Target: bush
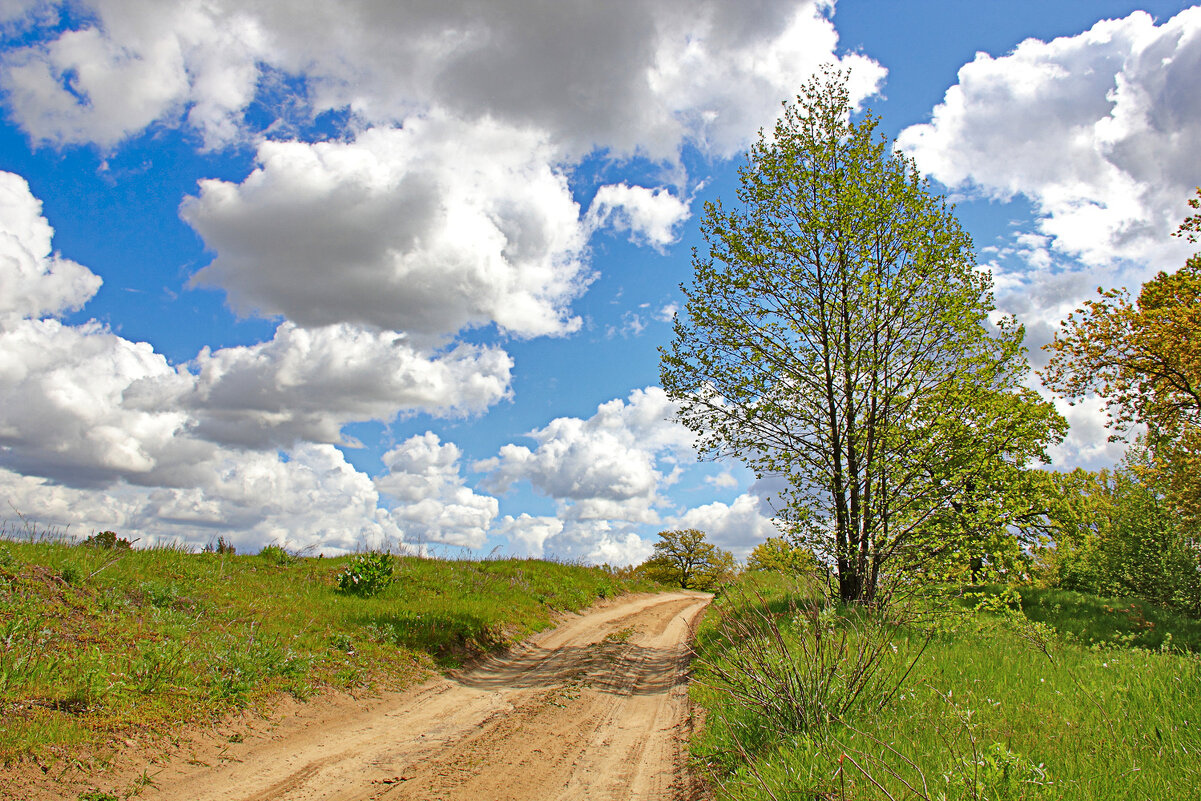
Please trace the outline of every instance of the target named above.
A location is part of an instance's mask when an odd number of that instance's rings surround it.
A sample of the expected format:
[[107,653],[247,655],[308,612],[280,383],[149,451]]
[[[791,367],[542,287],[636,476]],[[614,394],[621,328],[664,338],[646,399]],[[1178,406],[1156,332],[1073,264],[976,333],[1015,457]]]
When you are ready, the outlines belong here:
[[132,542],[127,539],[118,537],[116,533],[112,531],[104,531],[94,534],[86,538],[82,544],[86,546],[112,550],[126,550],[132,548]]
[[364,597],[374,596],[392,583],[394,569],[392,555],[382,552],[367,552],[356,555],[337,578],[338,589],[343,592]]
[[283,547],[277,544],[272,544],[264,547],[259,553],[259,557],[273,564],[285,566],[290,565],[296,562],[296,557],[291,554]]

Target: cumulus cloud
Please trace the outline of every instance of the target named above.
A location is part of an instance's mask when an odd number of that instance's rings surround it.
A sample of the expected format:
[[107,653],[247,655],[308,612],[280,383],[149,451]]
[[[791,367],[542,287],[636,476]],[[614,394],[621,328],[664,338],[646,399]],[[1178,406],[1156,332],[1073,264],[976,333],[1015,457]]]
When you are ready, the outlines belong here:
[[493,533],[508,540],[512,554],[519,557],[534,558],[541,558],[546,555],[545,544],[562,533],[564,529],[564,521],[556,517],[540,516],[532,516],[527,513],[522,513],[517,516],[506,515],[493,525]]
[[[497,499],[473,493],[458,476],[458,449],[429,436],[413,439],[384,456],[389,472],[376,485],[333,448],[346,422],[388,419],[416,411],[445,415],[476,414],[508,395],[512,359],[500,348],[462,344],[434,351],[415,348],[403,335],[341,325],[309,330],[282,323],[271,341],[201,353],[193,362],[175,368],[149,344],[127,341],[96,321],[74,326],[39,315],[84,303],[100,281],[84,267],[48,255],[53,232],[23,181],[0,172],[0,282],[9,303],[0,330],[0,490],[23,514],[53,523],[137,530],[147,542],[176,539],[202,545],[216,529],[242,548],[284,539],[293,547],[317,546],[338,551],[410,540],[479,545],[497,512]],[[381,488],[403,503],[390,510],[380,505]]]
[[34,140],[61,144],[93,142],[108,148],[156,122],[176,123],[181,117],[200,131],[209,145],[223,144],[236,137],[242,112],[254,97],[260,73],[258,61],[268,55],[258,21],[237,11],[221,12],[201,2],[162,3],[149,0],[130,2],[99,2],[94,5],[95,23],[59,33],[55,38],[11,51],[5,58],[1,85],[16,118]]
[[575,520],[618,520],[654,523],[659,519],[655,508],[663,502],[659,490],[674,478],[674,467],[681,458],[692,456],[691,433],[673,420],[675,407],[660,387],[632,391],[627,401],[617,399],[601,404],[590,419],[562,417],[527,435],[538,444],[533,449],[512,443],[502,447],[497,458],[477,462],[475,469],[489,472],[483,485],[488,491],[504,493],[516,482],[527,481],[540,492],[560,502],[560,516]]
[[[1088,31],[1047,42],[1029,38],[1001,58],[981,53],[959,70],[958,83],[950,88],[927,124],[910,127],[897,140],[929,175],[968,195],[1003,201],[1018,195],[1029,198],[1035,214],[1035,230],[1016,230],[1008,243],[981,252],[996,281],[998,306],[1025,323],[1034,366],[1044,366],[1048,356],[1040,348],[1051,340],[1066,316],[1102,287],[1137,287],[1157,270],[1176,270],[1191,251],[1187,244],[1169,236],[1188,212],[1185,202],[1201,179],[1194,134],[1201,124],[1201,8],[1190,8],[1158,24],[1142,10],[1121,19],[1099,21]],[[1051,452],[1056,466],[1103,466],[1120,456],[1122,444],[1109,443],[1098,403],[1062,409],[1072,426],[1067,440]]]
[[[186,122],[198,128],[211,144],[230,140],[264,76],[274,72],[305,78],[311,112],[348,108],[361,120],[390,124],[437,107],[466,120],[493,119],[511,127],[547,131],[557,149],[571,159],[600,147],[619,154],[672,158],[686,139],[725,156],[740,150],[750,132],[774,119],[780,100],[790,96],[817,65],[837,59],[831,0],[763,0],[751,12],[736,0],[642,0],[619,4],[585,2],[411,3],[359,0],[336,4],[290,0],[184,0],[174,3],[89,0],[80,4],[83,23],[69,31],[52,31],[7,56],[2,83],[13,117],[36,139],[60,143],[90,141],[109,146],[158,122]],[[849,55],[840,60],[853,67],[857,97],[875,90],[884,69],[863,56]]]
[[604,520],[563,520],[555,517],[533,516],[523,513],[516,517],[506,515],[493,528],[493,533],[508,539],[513,555],[537,558],[546,558],[618,566],[638,564],[649,558],[653,551],[653,545],[640,537],[627,524]]
[[195,284],[223,287],[236,311],[281,314],[300,325],[313,326],[348,321],[435,339],[494,322],[504,330],[522,337],[568,333],[580,325],[566,310],[591,279],[580,257],[585,239],[565,176],[551,168],[545,144],[537,134],[488,122],[468,124],[442,117],[409,119],[404,128],[365,130],[350,142],[264,142],[258,149],[259,167],[242,182],[202,181],[200,195],[183,203],[182,214],[218,255],[194,277]]
[[1050,249],[1091,266],[1111,266],[1120,260],[1135,261],[1151,270],[1178,267],[1185,248],[1168,235],[1186,214],[1185,200],[1201,177],[1193,133],[1201,123],[1201,8],[1189,8],[1159,25],[1142,10],[1120,20],[1103,20],[1081,34],[1046,42],[1029,38],[1007,55],[995,58],[983,53],[960,69],[957,84],[949,89],[928,124],[913,126],[902,132],[897,144],[916,158],[924,171],[951,187],[1000,199],[1022,194],[1032,201],[1038,216],[1038,233],[1050,238]]
[[662,252],[679,239],[679,227],[689,216],[689,203],[661,187],[654,189],[622,183],[603,186],[598,190],[588,211],[587,225],[590,230],[610,226],[620,232],[629,232],[630,241],[640,244],[649,244]]
[[252,448],[289,447],[299,441],[357,445],[342,436],[342,427],[351,422],[369,420],[393,421],[401,413],[422,412],[437,416],[456,416],[479,413],[508,396],[512,361],[503,349],[462,344],[443,352],[427,353],[413,347],[399,333],[368,331],[344,324],[306,330],[287,322],[279,326],[272,340],[254,345],[202,351],[195,360],[173,375],[143,379],[130,385],[123,398],[130,408],[178,408],[192,413],[189,432],[204,439],[232,446]]
[[730,504],[716,502],[689,509],[683,514],[665,521],[668,528],[677,529],[692,528],[705,532],[709,541],[724,549],[732,551],[738,558],[745,558],[754,547],[769,537],[778,536],[779,532],[771,518],[763,514],[761,500],[753,494],[745,493],[740,495]]
[[434,433],[412,437],[382,456],[387,472],[373,481],[380,492],[398,501],[389,514],[409,543],[440,543],[477,548],[483,544],[491,524],[498,513],[498,501],[494,497],[478,494],[468,488],[460,472],[461,450],[453,443],[442,444]]
[[333,554],[369,547],[395,547],[403,541],[403,533],[384,509],[378,507],[378,497],[369,477],[355,470],[335,447],[324,445],[302,445],[288,452],[286,462],[273,453],[222,452],[215,457],[192,485],[184,487],[142,486],[118,482],[100,491],[66,485],[0,468],[0,494],[29,520],[79,536],[100,530],[113,530],[140,538],[139,546],[176,542],[200,547],[222,536],[243,552],[255,552],[267,544],[280,543],[293,550],[307,549]]
[[51,252],[53,230],[42,214],[42,203],[33,196],[25,179],[12,173],[0,172],[0,327],[25,318],[37,318],[79,309],[96,293],[102,282],[100,278],[85,267]]

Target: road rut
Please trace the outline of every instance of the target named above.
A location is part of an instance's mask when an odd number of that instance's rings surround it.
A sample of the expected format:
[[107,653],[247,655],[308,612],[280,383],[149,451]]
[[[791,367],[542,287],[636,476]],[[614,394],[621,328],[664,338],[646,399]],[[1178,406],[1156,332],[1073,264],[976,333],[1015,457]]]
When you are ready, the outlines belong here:
[[592,799],[614,800],[699,798],[702,790],[686,768],[686,746],[691,724],[687,677],[690,634],[711,596],[699,593],[680,592],[622,598],[568,619],[504,655],[491,658],[468,671],[434,679],[410,690],[373,699],[369,707],[307,714],[304,706],[268,734],[230,747],[217,765],[170,764],[159,771],[141,797],[158,801],[358,801],[369,799],[440,801]]

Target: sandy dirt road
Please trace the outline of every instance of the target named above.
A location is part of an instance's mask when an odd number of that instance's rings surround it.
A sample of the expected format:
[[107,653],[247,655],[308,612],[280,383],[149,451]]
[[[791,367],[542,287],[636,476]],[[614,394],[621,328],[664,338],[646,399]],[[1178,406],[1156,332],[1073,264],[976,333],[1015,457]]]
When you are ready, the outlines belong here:
[[459,675],[434,679],[408,691],[352,704],[304,705],[266,731],[224,747],[218,760],[176,760],[153,768],[153,783],[139,797],[156,801],[362,801],[366,799],[441,801],[624,799],[679,800],[701,798],[701,790],[685,769],[686,741],[692,724],[686,686],[689,636],[710,596],[699,593],[678,592],[622,598],[568,619],[502,657],[495,657]]

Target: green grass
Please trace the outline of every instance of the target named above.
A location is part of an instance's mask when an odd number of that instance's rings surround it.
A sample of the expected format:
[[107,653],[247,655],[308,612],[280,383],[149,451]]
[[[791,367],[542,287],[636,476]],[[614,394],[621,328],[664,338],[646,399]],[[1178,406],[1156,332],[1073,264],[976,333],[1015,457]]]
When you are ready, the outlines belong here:
[[393,583],[376,596],[364,599],[336,591],[336,578],[350,559],[299,558],[273,547],[261,555],[199,554],[180,549],[108,550],[54,542],[0,542],[0,762],[41,754],[66,756],[96,748],[133,730],[169,731],[182,723],[210,719],[236,707],[263,704],[280,692],[303,698],[325,687],[395,689],[412,683],[437,668],[455,666],[476,655],[500,649],[551,624],[556,610],[579,610],[597,599],[647,587],[593,568],[531,560],[451,561],[397,556]]
[[[706,709],[707,725],[693,743],[694,758],[712,777],[719,799],[1105,799],[1191,799],[1201,795],[1201,656],[1176,646],[1194,644],[1196,621],[1156,609],[1135,611],[1173,637],[1153,650],[1129,646],[1130,603],[1023,590],[1025,614],[964,613],[939,619],[932,639],[926,644],[927,629],[915,624],[890,627],[897,664],[926,646],[914,668],[881,707],[882,692],[866,698],[840,721],[814,726],[764,725],[762,711],[732,702],[729,693],[703,686],[694,688],[695,699]],[[701,636],[696,676],[701,682],[712,681],[714,667],[730,659],[721,637]],[[783,614],[778,621],[787,636],[795,636],[796,620]],[[1096,642],[1088,644],[1084,633],[1091,631]]]

